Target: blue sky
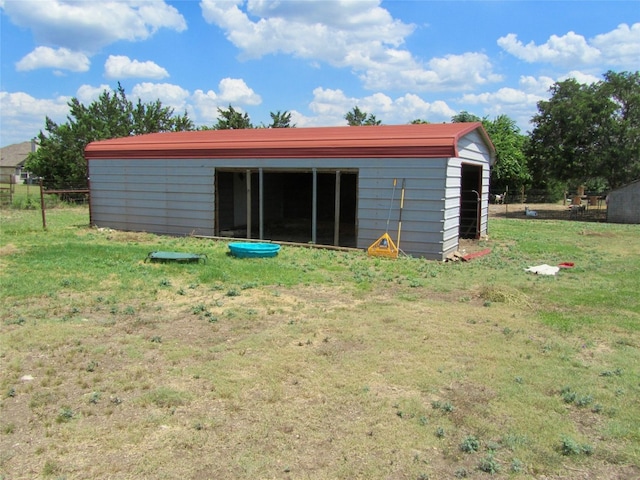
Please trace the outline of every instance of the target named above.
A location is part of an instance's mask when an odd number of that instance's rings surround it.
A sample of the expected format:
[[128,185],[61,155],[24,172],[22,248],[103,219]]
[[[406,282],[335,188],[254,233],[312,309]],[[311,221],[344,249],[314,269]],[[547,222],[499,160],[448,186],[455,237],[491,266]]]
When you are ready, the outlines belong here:
[[0,0],[0,146],[28,140],[44,128],[45,115],[59,122],[65,121],[68,101],[74,96],[87,105],[103,90],[115,88],[120,81],[131,100],[153,101],[157,99],[181,113],[185,110],[198,126],[215,124],[218,108],[230,106],[248,113],[254,125],[270,123],[269,112],[290,111],[297,127],[347,124],[343,116],[357,105],[386,124],[408,123],[415,119],[444,123],[463,109],[480,116],[510,115],[526,133],[537,102],[549,97],[548,88],[555,82],[571,77],[585,83],[600,80],[606,71],[637,71],[640,67],[640,0],[571,1],[269,0],[130,0],[126,1]]

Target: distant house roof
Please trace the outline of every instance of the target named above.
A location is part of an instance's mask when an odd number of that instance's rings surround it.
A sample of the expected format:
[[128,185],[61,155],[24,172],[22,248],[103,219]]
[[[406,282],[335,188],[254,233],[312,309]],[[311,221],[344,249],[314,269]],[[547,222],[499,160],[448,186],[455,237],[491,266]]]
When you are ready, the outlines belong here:
[[32,145],[30,141],[2,147],[0,150],[0,167],[11,168],[15,168],[22,165],[26,160],[28,155],[32,149]]
[[85,150],[86,159],[101,159],[126,158],[130,159],[159,158],[349,158],[389,157],[442,158],[456,157],[458,153],[458,140],[477,129],[493,157],[495,149],[481,123],[467,123],[390,125],[372,126],[262,129],[214,130],[160,133],[106,140],[90,143]]

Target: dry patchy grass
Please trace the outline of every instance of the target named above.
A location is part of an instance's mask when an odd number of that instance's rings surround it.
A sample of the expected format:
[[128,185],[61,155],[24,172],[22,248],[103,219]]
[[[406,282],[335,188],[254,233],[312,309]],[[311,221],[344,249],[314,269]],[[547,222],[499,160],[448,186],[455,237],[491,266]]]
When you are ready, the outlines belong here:
[[[119,277],[116,272],[99,279],[94,289],[61,290],[54,295],[47,292],[3,307],[11,321],[2,323],[0,473],[5,479],[75,478],[221,478],[391,478],[395,479],[486,478],[492,478],[606,479],[639,477],[640,451],[635,408],[629,407],[640,391],[637,366],[640,361],[638,332],[613,328],[559,330],[540,321],[539,291],[557,286],[556,280],[533,278],[523,286],[492,282],[438,280],[437,288],[400,281],[379,282],[366,289],[356,283],[283,286],[238,285],[215,281],[196,283],[165,265],[137,264],[148,272],[167,276],[151,290],[142,283],[138,294],[118,294]],[[153,245],[152,236],[115,232],[99,232],[111,242]],[[602,311],[596,306],[557,306],[560,314],[582,308],[587,316]],[[451,277],[478,267],[451,264]],[[21,248],[7,243],[1,251],[13,255]],[[510,243],[492,246],[509,254]]]

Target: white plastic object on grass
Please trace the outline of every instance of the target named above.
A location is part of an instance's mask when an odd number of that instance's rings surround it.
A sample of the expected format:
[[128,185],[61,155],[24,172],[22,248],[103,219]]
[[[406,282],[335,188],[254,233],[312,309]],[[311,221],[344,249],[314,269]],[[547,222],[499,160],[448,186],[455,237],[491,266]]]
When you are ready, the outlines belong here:
[[556,266],[552,266],[545,264],[541,264],[543,265],[533,266],[526,269],[525,271],[541,275],[555,275],[560,271],[560,267]]

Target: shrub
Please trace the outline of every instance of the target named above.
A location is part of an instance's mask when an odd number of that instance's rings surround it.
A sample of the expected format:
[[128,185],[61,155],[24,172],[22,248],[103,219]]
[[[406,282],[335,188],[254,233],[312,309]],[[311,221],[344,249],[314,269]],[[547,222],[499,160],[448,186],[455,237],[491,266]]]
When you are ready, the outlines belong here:
[[460,445],[460,449],[464,452],[469,453],[476,452],[479,450],[480,444],[479,440],[474,436],[467,436]]
[[590,455],[593,453],[593,447],[587,444],[580,444],[573,439],[573,438],[568,436],[564,436],[561,441],[560,452],[561,450],[562,455],[568,456],[581,454]]
[[73,419],[74,415],[74,412],[70,407],[66,406],[68,407],[63,407],[59,412],[57,417],[56,420],[57,423],[61,423],[68,422]]
[[481,460],[478,468],[482,471],[486,473],[494,474],[499,472],[501,467],[493,455],[488,455]]

